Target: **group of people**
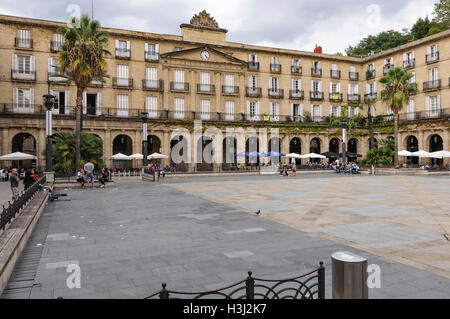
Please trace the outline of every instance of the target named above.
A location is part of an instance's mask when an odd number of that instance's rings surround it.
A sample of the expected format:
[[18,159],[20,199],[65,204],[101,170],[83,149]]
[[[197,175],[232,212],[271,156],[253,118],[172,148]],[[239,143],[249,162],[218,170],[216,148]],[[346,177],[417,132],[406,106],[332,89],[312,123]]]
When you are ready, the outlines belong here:
[[[94,169],[95,167],[93,163],[89,162],[87,162],[84,166],[84,168],[81,168],[77,173],[77,182],[81,183],[82,188],[84,188],[85,184],[87,183],[88,188],[94,188]],[[106,187],[106,183],[108,180],[108,172],[107,170],[104,166],[101,170],[101,175],[99,178],[100,184],[101,182],[100,188],[104,188]]]
[[18,199],[19,197],[19,184],[21,179],[23,180],[24,188],[24,190],[28,190],[33,184],[39,180],[39,176],[35,171],[34,169],[30,169],[24,170],[23,174],[21,175],[16,168],[13,168],[9,174],[9,172],[5,173],[7,174],[7,178],[10,182],[10,186],[12,194],[12,199],[13,201]]
[[337,159],[335,162],[334,168],[337,174],[338,173],[349,173],[358,174],[359,172],[359,167],[355,162],[343,163]]
[[157,164],[151,163],[149,165],[149,169],[158,174],[158,177],[163,176],[161,177],[165,178],[166,171],[169,169],[166,167],[162,167],[155,165]]

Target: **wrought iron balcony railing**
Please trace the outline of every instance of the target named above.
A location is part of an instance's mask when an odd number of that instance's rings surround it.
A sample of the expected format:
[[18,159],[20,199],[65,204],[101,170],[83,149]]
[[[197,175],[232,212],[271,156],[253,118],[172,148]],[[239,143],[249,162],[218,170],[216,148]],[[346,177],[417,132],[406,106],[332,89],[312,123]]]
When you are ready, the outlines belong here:
[[301,75],[302,73],[302,68],[301,66],[297,66],[293,65],[292,67],[291,65],[291,72],[292,74],[296,74]]
[[357,72],[349,72],[349,79],[352,80],[359,80],[359,73]]
[[304,98],[304,91],[302,90],[290,90],[289,93],[290,99],[299,100],[303,100]]
[[436,90],[441,88],[441,79],[437,79],[439,80],[428,81],[423,83],[423,91],[427,91]]
[[340,79],[341,77],[341,71],[339,70],[330,70],[330,78],[336,79]]
[[58,41],[51,41],[51,43],[50,48],[51,52],[55,53],[59,51],[60,48],[63,43],[64,42]]
[[351,103],[357,103],[359,104],[360,102],[360,98],[361,100],[360,94],[348,94],[348,102]]
[[375,78],[376,74],[376,73],[375,69],[371,70],[369,68],[366,72],[366,80],[372,79]]
[[329,93],[329,101],[332,102],[342,102],[343,100],[343,94],[341,93]]
[[142,82],[142,86],[143,90],[154,91],[163,91],[164,89],[164,81],[162,80],[151,80],[143,79]]
[[197,93],[211,94],[215,94],[215,85],[207,84],[199,84],[198,82],[197,87]]
[[371,92],[373,93],[368,93],[364,95],[365,99],[365,101],[370,100],[368,99],[372,100],[376,100],[377,98],[377,92]]
[[310,91],[310,100],[315,100],[322,101],[324,99],[323,92],[319,91]]
[[262,89],[258,87],[246,87],[246,97],[262,97]]
[[14,81],[36,81],[36,72],[34,71],[30,71],[18,70],[12,69],[11,72],[11,79]]
[[133,88],[133,79],[131,78],[125,78],[117,77],[113,77],[112,86],[118,88],[129,88],[129,89]]
[[268,89],[268,94],[269,98],[273,98],[282,99],[284,96],[284,89]]
[[270,64],[270,72],[273,73],[281,73],[282,68],[281,64]]
[[409,59],[411,60],[407,60],[403,61],[403,65],[404,69],[408,69],[416,67],[415,66],[415,59]]
[[160,57],[158,52],[146,51],[145,54],[145,61],[150,62],[159,62]]
[[115,51],[115,57],[119,59],[130,59],[131,55],[130,54],[130,49],[118,48],[116,48]]
[[176,82],[172,81],[171,83],[170,81],[170,90],[176,92],[189,92],[189,83],[185,82]]
[[23,38],[15,38],[15,40],[14,45],[16,49],[21,49],[32,50],[33,48],[33,39]]
[[311,68],[311,75],[314,76],[322,76],[322,69],[320,68]]
[[70,79],[66,73],[59,71],[51,71],[53,72],[48,72],[48,81],[53,82],[69,82],[70,80]]
[[259,71],[260,64],[258,63],[260,62],[249,62],[247,63],[248,69],[248,70],[253,71]]
[[426,56],[426,63],[428,64],[436,62],[439,60],[439,52],[434,52],[436,53],[428,54]]
[[239,95],[239,86],[229,86],[223,85],[222,88],[222,94],[225,95]]

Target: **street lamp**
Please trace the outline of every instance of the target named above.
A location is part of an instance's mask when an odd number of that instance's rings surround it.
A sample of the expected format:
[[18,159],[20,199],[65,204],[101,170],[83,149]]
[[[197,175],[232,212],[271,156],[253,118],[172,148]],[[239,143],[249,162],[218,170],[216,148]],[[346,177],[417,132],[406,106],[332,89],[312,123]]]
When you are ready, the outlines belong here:
[[46,172],[51,172],[52,170],[52,110],[55,103],[56,97],[53,95],[49,94],[45,94],[43,97],[43,101],[45,106],[47,110],[46,111]]
[[346,133],[347,123],[345,119],[343,119],[340,124],[341,124],[343,130],[342,133],[342,153],[343,165],[345,165],[346,159]]
[[147,159],[148,153],[147,133],[147,126],[148,112],[142,112],[141,114],[141,118],[143,122],[143,140],[142,144],[143,154],[143,167],[147,167],[148,165],[148,157]]

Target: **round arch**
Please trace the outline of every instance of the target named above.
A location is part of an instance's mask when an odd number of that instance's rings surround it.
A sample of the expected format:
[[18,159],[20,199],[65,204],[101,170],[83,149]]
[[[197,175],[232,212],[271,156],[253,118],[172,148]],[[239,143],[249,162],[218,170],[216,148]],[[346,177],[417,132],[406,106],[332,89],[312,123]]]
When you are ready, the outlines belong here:
[[[406,138],[406,150],[410,152],[415,152],[419,150],[419,143],[417,137],[413,136],[415,135],[411,135],[407,137]],[[416,165],[419,164],[419,158],[417,157],[407,157],[407,163],[410,164]]]
[[236,157],[234,156],[237,152],[236,149],[237,145],[237,141],[235,137],[229,136],[228,136],[223,139],[222,144],[222,169],[225,170],[229,170],[233,167],[236,166]]
[[[300,138],[296,137],[295,137],[290,140],[289,149],[289,153],[294,153],[301,154],[301,150],[302,142]],[[295,159],[295,163],[298,165],[302,164],[301,163],[301,159]]]
[[[213,169],[213,141],[211,137],[205,136],[203,136],[198,139],[197,144],[197,171],[212,171]],[[201,158],[201,163],[200,161]]]
[[[16,152],[20,152],[37,156],[36,139],[32,134],[26,132],[22,132],[15,135],[12,140],[12,145],[11,149],[12,153]],[[28,160],[24,161],[13,161],[13,166],[24,168],[36,168],[36,160]]]
[[[429,143],[429,152],[434,152],[443,150],[443,141],[442,137],[438,134],[432,134],[434,135],[430,136]],[[433,166],[434,165],[436,164],[441,166],[443,164],[443,160],[441,159],[434,159],[433,157],[432,162]]]
[[[310,142],[310,153],[314,153],[319,154],[321,153],[321,139],[317,137],[314,137]],[[320,162],[320,159],[311,159],[312,162]]]
[[[350,138],[352,139],[349,139],[347,148],[348,152],[350,152],[356,154],[357,154],[358,142],[359,141],[355,138]],[[348,157],[349,161],[354,161],[358,158],[354,157]]]
[[[113,140],[113,155],[120,153],[124,154],[125,155],[132,155],[133,147],[133,142],[130,136],[123,134],[118,134]],[[113,161],[113,166],[121,168],[130,168],[132,163],[132,161]]]

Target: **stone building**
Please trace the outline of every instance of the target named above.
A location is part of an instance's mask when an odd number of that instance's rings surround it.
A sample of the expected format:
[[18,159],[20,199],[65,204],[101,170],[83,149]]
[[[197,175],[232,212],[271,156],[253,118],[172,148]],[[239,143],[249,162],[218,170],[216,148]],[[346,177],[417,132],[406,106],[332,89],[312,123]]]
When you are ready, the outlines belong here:
[[[450,72],[450,30],[369,56],[355,57],[322,54],[320,48],[308,52],[230,42],[226,38],[227,30],[219,27],[218,23],[204,11],[193,17],[189,24],[181,24],[181,35],[169,35],[105,28],[109,35],[109,50],[113,55],[107,58],[107,72],[109,76],[104,83],[93,81],[83,94],[83,130],[97,135],[102,139],[106,164],[111,155],[120,152],[128,155],[142,152],[142,112],[149,112],[149,151],[169,154],[181,134],[176,129],[193,130],[195,120],[202,120],[204,126],[218,129],[223,133],[220,141],[216,135],[212,137],[216,146],[233,142],[225,138],[226,128],[267,128],[269,133],[255,137],[238,135],[232,152],[247,151],[256,146],[260,151],[271,149],[278,144],[282,153],[341,152],[341,129],[329,124],[330,116],[340,116],[343,104],[364,102],[368,97],[376,99],[370,111],[375,117],[375,136],[377,140],[393,135],[393,129],[388,116],[391,112],[380,100],[381,84],[376,82],[390,69],[399,66],[412,72],[420,90],[401,111],[400,140],[399,149],[433,151],[450,148],[449,126]],[[45,115],[41,97],[49,91],[58,97],[58,104],[54,111],[53,132],[73,131],[75,126],[74,108],[76,97],[75,84],[60,77],[56,59],[58,49],[63,40],[56,30],[64,23],[0,15],[0,154],[25,150],[38,156],[38,168],[44,168],[45,159],[42,153],[45,146]],[[365,155],[369,148],[369,138],[367,126],[352,129],[348,137],[348,151]],[[206,146],[211,140],[191,135],[185,137],[189,145]],[[219,165],[190,165],[185,166],[187,170],[204,169],[219,169]],[[349,108],[353,116],[367,116],[368,109]],[[279,138],[269,131],[274,128],[279,129]],[[189,153],[194,156],[194,147],[190,147]]]

